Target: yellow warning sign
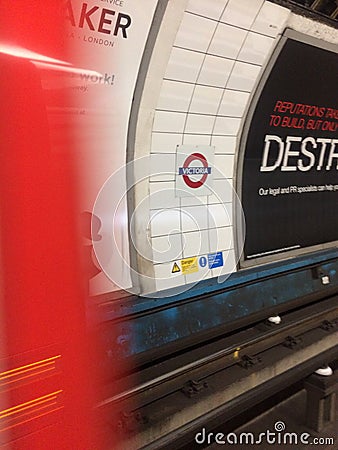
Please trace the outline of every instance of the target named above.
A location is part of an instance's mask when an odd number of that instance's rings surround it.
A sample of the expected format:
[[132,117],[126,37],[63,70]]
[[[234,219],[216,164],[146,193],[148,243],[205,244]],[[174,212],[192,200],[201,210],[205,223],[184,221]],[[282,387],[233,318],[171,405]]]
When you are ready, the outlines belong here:
[[172,268],[172,273],[177,273],[181,271],[181,270],[177,263],[175,262]]
[[197,257],[192,257],[190,258],[186,258],[181,260],[182,274],[189,274],[193,273],[198,272],[199,268],[198,267],[198,262]]

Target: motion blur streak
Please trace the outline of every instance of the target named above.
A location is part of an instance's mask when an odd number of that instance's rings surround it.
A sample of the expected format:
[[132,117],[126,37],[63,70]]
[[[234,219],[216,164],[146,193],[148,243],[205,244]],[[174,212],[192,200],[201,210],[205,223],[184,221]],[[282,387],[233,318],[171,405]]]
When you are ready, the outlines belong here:
[[[0,125],[1,142],[0,157],[0,252],[1,275],[0,296],[0,370],[2,377],[17,374],[0,394],[0,447],[12,450],[68,449],[85,450],[101,448],[94,427],[95,380],[92,375],[87,355],[93,355],[93,343],[86,340],[85,306],[86,302],[86,278],[81,271],[82,264],[79,258],[77,183],[75,177],[77,166],[72,156],[75,145],[72,141],[70,127],[62,128],[62,144],[54,148],[51,144],[51,135],[61,134],[48,115],[48,94],[42,88],[43,71],[38,69],[26,55],[45,55],[48,61],[67,61],[71,58],[64,44],[64,34],[59,2],[42,0],[20,2],[2,2],[0,13],[0,46],[9,48],[26,48],[27,52],[24,58],[16,52],[0,53],[1,116]],[[54,406],[45,414],[27,416],[24,421],[6,423],[8,414],[50,398],[51,393]],[[67,104],[67,90],[53,90],[53,100],[57,95],[60,104]],[[49,360],[56,364],[45,374],[38,370]],[[37,371],[29,377],[18,376],[35,366]]]

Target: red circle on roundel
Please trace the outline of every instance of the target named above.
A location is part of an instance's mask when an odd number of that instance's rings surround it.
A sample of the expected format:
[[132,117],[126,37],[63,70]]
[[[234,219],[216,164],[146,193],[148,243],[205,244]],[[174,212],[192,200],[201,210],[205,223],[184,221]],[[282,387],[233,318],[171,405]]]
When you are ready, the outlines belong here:
[[[189,164],[194,161],[197,160],[201,162],[206,169],[208,166],[207,160],[206,160],[205,156],[199,153],[193,153],[187,157],[183,164],[184,169],[185,168],[189,167]],[[199,181],[192,181],[189,177],[188,175],[183,175],[183,179],[186,184],[191,188],[197,188],[202,186],[205,182],[207,178],[208,174],[206,172]]]

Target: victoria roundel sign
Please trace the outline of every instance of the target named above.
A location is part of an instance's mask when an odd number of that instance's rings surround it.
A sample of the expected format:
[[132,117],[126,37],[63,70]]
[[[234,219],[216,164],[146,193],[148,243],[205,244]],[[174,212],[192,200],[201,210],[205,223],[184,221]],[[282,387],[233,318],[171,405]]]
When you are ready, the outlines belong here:
[[[191,153],[185,160],[183,166],[179,168],[179,175],[183,175],[183,179],[186,185],[191,188],[195,189],[201,187],[206,181],[209,174],[211,174],[211,167],[208,167],[208,163],[206,157],[200,153]],[[201,162],[203,166],[191,166],[190,164],[196,161]],[[201,178],[198,180],[194,180],[195,177],[201,174]],[[194,179],[189,177],[194,176]]]
[[182,145],[177,147],[177,152],[176,165],[177,169],[176,182],[176,196],[183,197],[194,195],[208,195],[212,194],[211,186],[212,187],[213,170],[212,168],[214,156],[214,146],[198,145]]

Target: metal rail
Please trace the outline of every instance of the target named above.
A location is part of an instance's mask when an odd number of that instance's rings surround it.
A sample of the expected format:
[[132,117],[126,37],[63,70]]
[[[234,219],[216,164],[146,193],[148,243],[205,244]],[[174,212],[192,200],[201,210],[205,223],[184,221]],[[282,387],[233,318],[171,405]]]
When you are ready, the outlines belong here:
[[[246,353],[256,353],[265,349],[273,347],[282,341],[290,334],[295,336],[305,332],[310,329],[315,327],[325,320],[337,317],[338,312],[337,301],[338,297],[335,296],[331,298],[303,308],[285,315],[281,325],[268,327],[262,331],[252,327],[243,332],[233,334],[230,338],[223,339],[224,348],[201,357],[186,364],[181,365],[172,370],[165,371],[165,366],[171,366],[176,365],[174,361],[170,359],[170,364],[161,363],[162,374],[157,376],[149,370],[148,380],[120,393],[107,398],[99,403],[98,407],[102,407],[127,400],[132,397],[136,397],[146,392],[151,391],[153,398],[160,395],[162,396],[174,391],[185,380],[192,377],[195,372],[212,365],[211,371],[217,371],[219,361],[223,361],[222,368],[226,367],[223,360],[227,358],[230,360],[225,363],[229,366],[237,363],[240,356]],[[194,353],[201,353],[201,348]],[[161,387],[160,393],[156,388]],[[158,366],[154,371],[158,371]],[[167,388],[162,388],[167,384]],[[210,373],[210,369],[206,372]]]

